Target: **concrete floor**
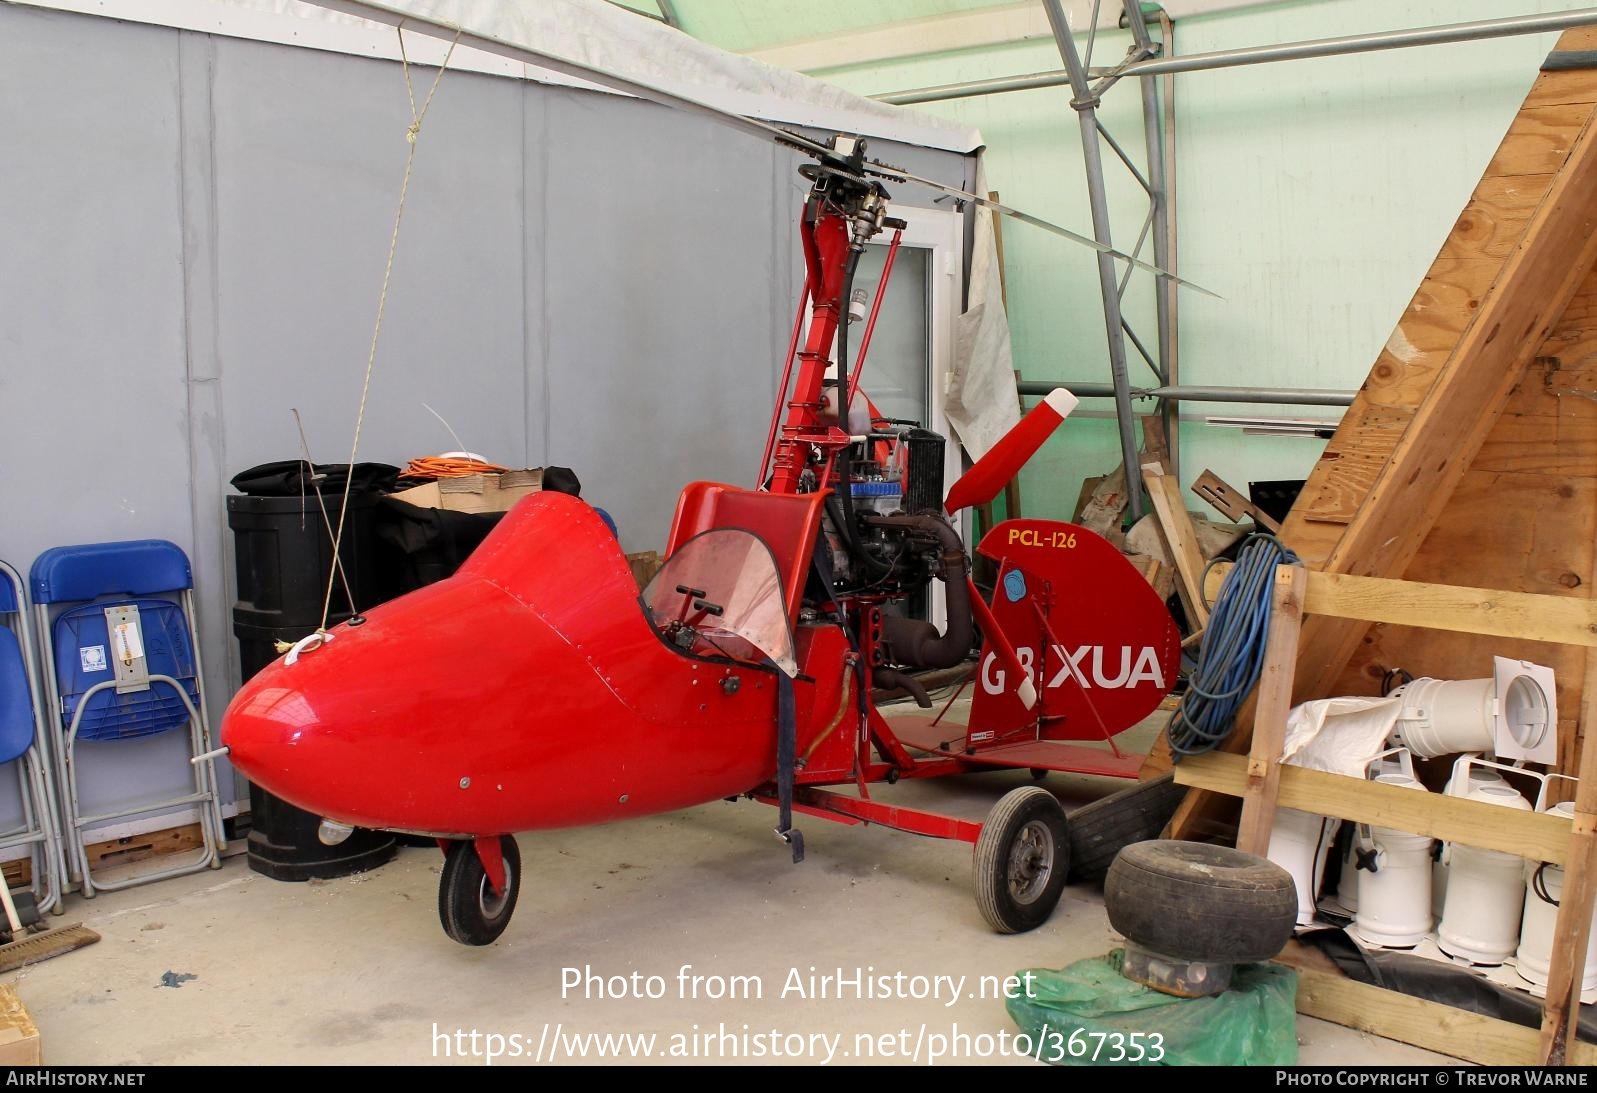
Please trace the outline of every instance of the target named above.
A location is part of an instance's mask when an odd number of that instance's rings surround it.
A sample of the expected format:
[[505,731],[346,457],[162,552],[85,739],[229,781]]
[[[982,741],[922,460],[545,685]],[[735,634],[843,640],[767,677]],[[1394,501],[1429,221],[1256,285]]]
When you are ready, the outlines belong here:
[[[528,878],[514,922],[495,946],[463,948],[444,937],[435,914],[439,853],[413,848],[373,873],[321,883],[285,884],[260,877],[235,856],[223,869],[72,903],[62,922],[83,921],[104,935],[101,943],[10,975],[41,1031],[46,1062],[61,1064],[368,1064],[445,1062],[433,1031],[521,1034],[529,1055],[545,1032],[658,1033],[662,1050],[671,1034],[718,1029],[843,1034],[842,1050],[853,1050],[856,1033],[920,1035],[1014,1031],[998,1000],[804,1000],[778,997],[790,969],[871,967],[881,972],[975,977],[1064,964],[1109,950],[1115,943],[1096,889],[1071,888],[1048,925],[1022,936],[996,936],[983,923],[971,898],[969,850],[962,845],[806,818],[807,862],[795,867],[770,834],[774,811],[757,803],[721,803],[603,828],[522,835],[519,842]],[[1443,1057],[1306,1018],[1298,1018],[1304,1064],[1428,1064]],[[979,818],[1005,790],[1030,782],[1023,771],[881,787],[894,798]],[[589,998],[561,992],[565,968],[589,968],[603,975],[659,974],[669,988],[664,999]],[[677,975],[685,963],[694,974],[760,976],[765,994],[758,1002],[679,998]],[[1113,783],[1054,775],[1047,784],[1071,804],[1113,788]],[[195,977],[174,988],[159,985],[167,971]]]

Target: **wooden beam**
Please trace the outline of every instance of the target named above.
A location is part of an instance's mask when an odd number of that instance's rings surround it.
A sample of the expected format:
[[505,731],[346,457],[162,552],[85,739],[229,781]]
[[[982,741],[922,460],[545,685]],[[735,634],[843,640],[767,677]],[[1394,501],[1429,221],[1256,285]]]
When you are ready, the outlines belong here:
[[[1536,1029],[1348,979],[1335,973],[1291,964],[1298,973],[1297,1010],[1302,1014],[1469,1061],[1489,1065],[1531,1066],[1539,1061]],[[1597,1060],[1597,1047],[1577,1042],[1572,1061],[1586,1066]]]
[[1597,673],[1597,656],[1588,652],[1581,712],[1584,741],[1581,750],[1572,834],[1551,952],[1560,957],[1551,962],[1540,1039],[1541,1063],[1561,1066],[1568,1060],[1570,1015],[1580,1013],[1580,996],[1594,901],[1597,897],[1597,811]]
[[[1007,313],[1007,281],[1002,217],[994,214],[991,218],[991,225],[994,241],[1000,285],[1001,301]],[[988,192],[988,199],[996,205],[1002,203],[999,191],[993,190]]]
[[[1488,803],[1432,793],[1423,794],[1404,788],[1292,765],[1280,765],[1278,806],[1329,816],[1561,864],[1568,860],[1571,825],[1570,820],[1548,813],[1511,811]],[[1248,758],[1233,754],[1215,752],[1186,758],[1174,765],[1176,783],[1234,797],[1246,796],[1249,786]]]
[[[1366,621],[1592,648],[1597,647],[1597,601],[1582,598],[1464,587],[1423,582],[1310,571],[1307,577],[1304,612],[1311,616]],[[1203,590],[1212,602],[1232,566],[1222,562],[1208,572]]]
[[1255,706],[1252,746],[1247,768],[1247,786],[1236,845],[1241,850],[1262,856],[1267,853],[1275,815],[1287,716],[1292,705],[1292,690],[1306,583],[1306,572],[1300,565],[1278,566],[1272,596],[1272,612]]
[[1178,481],[1164,473],[1158,463],[1144,463],[1142,467],[1142,478],[1169,556],[1177,570],[1177,588],[1190,627],[1195,630],[1207,627],[1209,613],[1201,594],[1203,570],[1206,564],[1190,517],[1185,508]]
[[[1510,392],[1597,259],[1597,133],[1588,116],[1519,243],[1487,291],[1420,404],[1322,567],[1326,572],[1392,576],[1404,572],[1484,442]],[[1328,694],[1366,632],[1368,623],[1318,616],[1305,627],[1297,690],[1304,697]]]
[[1234,523],[1246,518],[1250,519],[1261,528],[1272,533],[1280,533],[1281,525],[1257,506],[1252,503],[1250,499],[1210,470],[1206,470],[1194,481],[1192,489],[1196,495]]

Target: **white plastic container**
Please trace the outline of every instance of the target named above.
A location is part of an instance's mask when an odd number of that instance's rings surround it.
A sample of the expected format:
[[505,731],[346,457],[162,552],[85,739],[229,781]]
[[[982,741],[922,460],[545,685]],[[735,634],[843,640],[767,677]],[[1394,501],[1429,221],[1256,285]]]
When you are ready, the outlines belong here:
[[1338,820],[1294,809],[1277,808],[1266,857],[1291,873],[1295,881],[1298,901],[1297,925],[1309,925],[1315,918],[1317,895],[1322,882],[1332,843],[1340,824]]
[[[1416,945],[1428,935],[1433,925],[1430,896],[1431,838],[1391,829],[1361,825],[1354,830],[1356,847],[1375,851],[1375,871],[1362,871],[1358,877],[1357,908],[1353,930],[1369,945],[1402,949]],[[1376,776],[1376,782],[1421,792],[1428,792],[1412,774],[1411,765],[1407,773],[1389,772]]]
[[[1467,797],[1471,788],[1486,785],[1498,785],[1507,784],[1495,768],[1482,765],[1468,765],[1462,778],[1456,767],[1444,789],[1446,796]],[[1433,853],[1432,880],[1432,915],[1439,921],[1442,916],[1446,892],[1448,867],[1445,861],[1445,844],[1441,844],[1442,853]]]
[[[1337,890],[1337,900],[1349,915],[1356,915],[1358,907],[1359,846],[1357,825],[1349,825],[1352,835],[1344,845],[1344,850],[1339,860],[1340,868]],[[1394,748],[1377,755],[1366,763],[1366,776],[1373,778],[1385,773],[1413,774],[1411,757],[1406,749]]]
[[[1485,965],[1502,964],[1518,947],[1525,897],[1524,858],[1509,853],[1452,843],[1446,846],[1443,856],[1448,868],[1447,893],[1437,939],[1439,947],[1449,955]],[[1521,811],[1531,811],[1532,805],[1509,784],[1469,784],[1468,768],[1486,762],[1466,755],[1456,762],[1453,777],[1470,786],[1465,798]]]
[[[1525,906],[1517,954],[1518,974],[1529,983],[1544,986],[1548,983],[1559,900],[1563,897],[1564,869],[1558,865],[1527,862]],[[1594,911],[1594,928],[1589,936],[1580,989],[1587,991],[1597,988],[1597,911]],[[1574,814],[1574,802],[1564,802],[1543,810],[1570,819]]]
[[1340,870],[1337,891],[1337,900],[1349,914],[1356,914],[1358,907],[1358,882],[1356,828],[1355,824],[1355,836],[1348,841],[1345,852],[1340,860]]

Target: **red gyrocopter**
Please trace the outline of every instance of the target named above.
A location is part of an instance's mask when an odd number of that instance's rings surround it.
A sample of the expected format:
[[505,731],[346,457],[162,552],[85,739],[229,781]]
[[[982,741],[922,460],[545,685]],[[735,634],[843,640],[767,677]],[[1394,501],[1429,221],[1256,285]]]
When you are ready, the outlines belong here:
[[[490,944],[509,924],[523,876],[514,832],[618,821],[743,795],[778,807],[777,835],[803,858],[794,812],[974,843],[976,902],[987,921],[1002,933],[1033,929],[1051,915],[1067,878],[1066,814],[1054,796],[1036,785],[1005,794],[982,823],[875,799],[872,785],[1010,766],[1134,777],[1142,757],[1118,751],[1112,738],[1150,713],[1175,681],[1180,637],[1163,603],[1117,549],[1081,526],[1032,518],[997,524],[978,545],[999,573],[991,604],[975,588],[966,546],[946,515],[991,500],[1075,406],[1064,390],[1049,395],[942,496],[943,437],[878,418],[859,388],[870,323],[851,367],[846,313],[856,262],[871,238],[893,229],[884,282],[902,231],[859,138],[839,137],[801,172],[811,185],[800,228],[807,275],[757,489],[697,481],[681,492],[662,569],[640,596],[618,542],[584,501],[550,492],[521,500],[455,575],[336,627],[255,675],[232,701],[221,730],[232,760],[255,784],[322,818],[334,834],[358,826],[434,836],[445,853],[438,904],[445,931],[462,944]],[[925,715],[886,719],[871,701],[871,686],[903,688],[931,706],[910,671],[954,666],[969,656],[978,626],[983,641],[968,726]],[[942,631],[902,609],[940,581],[948,620]]]

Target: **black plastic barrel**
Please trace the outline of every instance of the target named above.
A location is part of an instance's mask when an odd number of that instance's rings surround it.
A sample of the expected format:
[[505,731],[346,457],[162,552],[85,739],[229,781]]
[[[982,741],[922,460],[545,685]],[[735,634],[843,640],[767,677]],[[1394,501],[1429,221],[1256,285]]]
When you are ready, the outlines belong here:
[[[316,497],[263,497],[232,495],[227,498],[228,524],[233,533],[239,592],[233,620],[252,626],[278,628],[320,624],[334,549],[327,525],[338,526],[340,497],[325,498],[325,516]],[[333,582],[331,610],[346,617],[355,609],[372,606],[378,599],[375,567],[371,564],[377,496],[369,493],[349,498],[340,550],[345,574]]]
[[[319,627],[334,552],[320,504],[313,493],[305,496],[227,496],[228,523],[234,534],[238,598],[233,614],[242,678],[251,677],[278,657],[277,642],[296,642]],[[381,866],[395,855],[397,842],[391,833],[359,829],[337,845],[328,847],[318,839],[319,817],[294,807],[251,783],[251,828],[248,839],[248,863],[254,871],[281,881],[333,878]],[[350,496],[340,555],[357,609],[375,603],[372,522],[377,496],[369,492]],[[336,581],[329,625],[348,619],[352,608],[341,581]],[[325,498],[332,523],[336,526],[339,494]]]

